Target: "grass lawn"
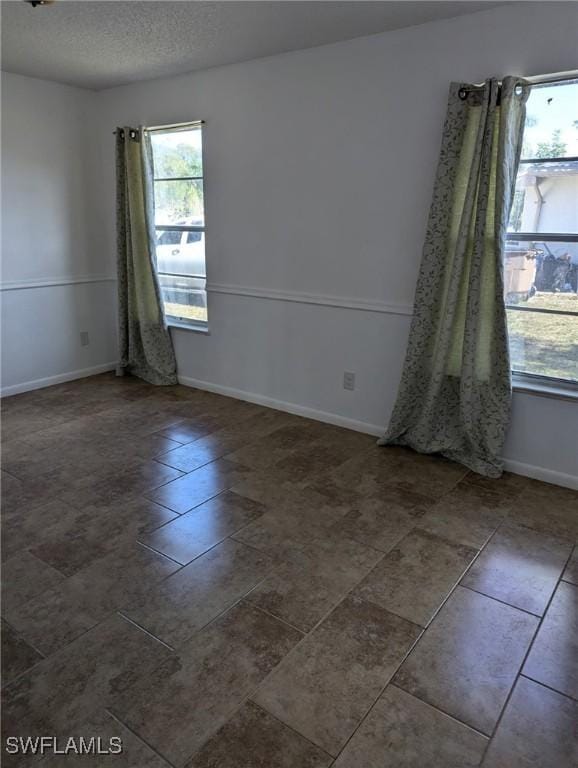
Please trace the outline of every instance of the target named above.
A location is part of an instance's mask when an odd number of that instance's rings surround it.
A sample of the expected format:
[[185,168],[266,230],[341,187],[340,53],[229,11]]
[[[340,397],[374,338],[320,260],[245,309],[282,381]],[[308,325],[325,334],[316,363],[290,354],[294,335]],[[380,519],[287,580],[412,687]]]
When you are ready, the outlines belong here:
[[183,318],[200,322],[207,322],[207,311],[206,307],[198,307],[180,304],[164,302],[165,315],[179,318]]
[[[508,325],[510,340],[511,365],[513,370],[564,379],[578,380],[578,317],[574,316],[554,315],[508,310]],[[537,293],[535,296],[519,305],[528,308],[544,308],[578,312],[578,296],[574,294]]]

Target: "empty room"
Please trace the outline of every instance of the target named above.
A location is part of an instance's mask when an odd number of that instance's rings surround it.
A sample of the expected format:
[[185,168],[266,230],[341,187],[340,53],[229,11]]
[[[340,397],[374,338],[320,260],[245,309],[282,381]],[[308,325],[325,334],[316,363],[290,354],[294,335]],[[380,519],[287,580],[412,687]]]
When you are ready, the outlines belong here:
[[29,768],[578,768],[578,2],[70,0],[1,0],[1,512],[2,766]]

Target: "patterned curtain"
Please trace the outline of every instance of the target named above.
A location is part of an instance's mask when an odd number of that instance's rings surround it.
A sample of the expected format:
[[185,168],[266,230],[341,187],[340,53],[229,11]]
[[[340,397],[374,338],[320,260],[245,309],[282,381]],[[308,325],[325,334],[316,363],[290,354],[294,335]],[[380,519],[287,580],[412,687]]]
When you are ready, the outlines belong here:
[[175,356],[169,332],[166,326],[154,262],[154,203],[152,173],[152,153],[147,132],[125,127],[116,130],[117,214],[117,252],[119,320],[120,369],[156,385],[169,385],[177,383]]
[[438,453],[488,477],[499,477],[503,468],[501,456],[510,415],[511,387],[505,304],[503,293],[503,256],[506,230],[515,184],[529,85],[518,78],[506,77],[501,86],[492,78],[482,88],[456,83],[451,84],[441,150],[414,306],[414,313],[399,392],[388,430],[379,443],[404,445],[423,453]]

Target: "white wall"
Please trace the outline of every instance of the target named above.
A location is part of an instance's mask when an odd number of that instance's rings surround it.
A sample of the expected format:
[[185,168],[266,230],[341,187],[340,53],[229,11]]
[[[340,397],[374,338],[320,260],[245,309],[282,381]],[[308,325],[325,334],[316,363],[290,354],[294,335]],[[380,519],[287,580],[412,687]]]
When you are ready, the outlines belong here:
[[[112,130],[119,124],[161,124],[204,118],[210,335],[173,330],[180,373],[184,380],[377,432],[386,424],[398,387],[450,80],[479,81],[490,75],[546,73],[574,69],[578,6],[570,3],[534,3],[520,7],[515,4],[474,15],[319,48],[101,92],[95,95],[99,177],[96,197],[102,205],[102,224],[95,233],[101,272],[109,270],[114,254],[114,179]],[[576,404],[517,393],[506,455],[515,469],[565,483],[578,483],[577,411]],[[348,393],[341,388],[344,370],[357,373],[357,390]]]
[[578,174],[558,177],[551,177],[540,181],[540,191],[544,200],[538,221],[537,232],[567,232],[576,231],[578,222]]
[[[113,275],[113,256],[108,247],[104,252],[96,236],[99,230],[98,201],[95,180],[94,120],[95,96],[92,92],[3,72],[2,82],[2,392],[11,393],[77,375],[79,371],[99,370],[116,360],[115,283],[101,278]],[[90,342],[85,348],[80,345],[80,331],[88,331]]]
[[[575,4],[534,3],[520,9],[515,4],[479,14],[208,71],[113,89],[98,94],[102,156],[102,195],[108,202],[105,224],[109,251],[114,247],[112,131],[117,124],[159,124],[205,119],[205,163],[210,335],[173,330],[181,377],[221,390],[324,413],[326,417],[378,432],[387,422],[399,381],[450,80],[479,81],[489,76],[511,74],[533,75],[574,69],[578,8]],[[576,404],[517,393],[506,454],[516,469],[563,482],[578,482],[577,409]],[[343,371],[356,372],[357,391],[347,393],[342,387]],[[325,306],[326,297],[336,297],[359,308]],[[304,293],[320,297],[321,304],[281,300],[303,298]],[[402,314],[388,312],[391,304],[401,305]]]
[[[570,232],[578,230],[578,174],[559,178],[550,178],[541,182],[540,189],[544,198],[544,202],[541,207],[537,231],[542,232]],[[578,263],[578,244],[560,243],[550,243],[550,249],[554,255],[570,254],[573,263]]]

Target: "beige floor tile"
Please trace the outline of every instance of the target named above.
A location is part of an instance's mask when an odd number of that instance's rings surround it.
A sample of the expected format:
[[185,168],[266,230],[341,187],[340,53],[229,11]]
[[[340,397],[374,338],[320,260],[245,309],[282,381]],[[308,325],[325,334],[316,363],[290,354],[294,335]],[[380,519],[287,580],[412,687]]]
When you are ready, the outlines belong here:
[[336,756],[343,747],[420,634],[418,627],[376,606],[357,599],[347,598],[294,650],[268,678],[252,697],[255,702],[330,754]]
[[516,607],[536,614],[542,615],[561,575],[572,549],[572,544],[524,527],[505,524],[496,533],[462,580],[463,585]]
[[143,398],[133,402],[120,405],[101,414],[86,418],[84,422],[85,429],[94,435],[115,436],[131,435],[134,437],[158,433],[183,419],[183,414],[178,409],[157,404],[149,398]]
[[8,623],[2,620],[1,625],[1,660],[2,668],[1,677],[3,686],[8,684],[38,662],[42,660],[42,655],[40,654],[23,640]]
[[166,659],[172,656],[172,652],[162,644],[119,616],[112,616],[70,645],[60,653],[41,662],[32,671],[3,690],[3,716],[7,732],[28,735],[70,732],[74,724],[81,722],[98,706],[108,707],[114,696],[119,694],[139,677],[147,677]]
[[327,444],[319,438],[310,444],[306,444],[295,449],[291,454],[276,462],[271,468],[271,472],[275,475],[282,477],[295,486],[303,488],[314,482],[319,477],[323,477],[329,470],[339,467],[351,457],[352,451],[347,443],[343,444],[336,442]]
[[141,595],[149,594],[153,585],[172,573],[180,567],[177,563],[136,544],[130,544],[97,561],[21,607],[6,613],[7,620],[31,643],[42,653],[50,654],[66,645],[114,611]]
[[54,425],[55,421],[44,409],[36,406],[31,406],[20,410],[6,411],[3,412],[2,425],[2,440],[7,441],[20,438],[24,436],[50,427]]
[[483,762],[483,768],[574,768],[578,763],[578,740],[576,736],[576,725],[578,721],[578,703],[527,679],[520,677]]
[[142,543],[183,564],[187,564],[225,538],[233,534],[264,514],[266,509],[259,503],[230,491],[226,491],[152,532],[143,534],[138,538]]
[[186,768],[240,768],[238,766],[272,768],[327,768],[333,760],[329,755],[277,720],[251,702],[247,702],[204,746],[187,764]]
[[451,542],[415,528],[388,554],[376,566],[355,591],[361,597],[423,627],[427,625],[476,555],[476,550]]
[[496,479],[485,477],[473,472],[469,472],[465,479],[466,482],[496,493],[511,499],[518,497],[531,481],[526,477],[508,472],[504,472],[500,478]]
[[180,514],[184,513],[232,487],[251,472],[246,468],[223,459],[219,459],[177,479],[166,483],[157,489],[145,494],[150,499]]
[[427,511],[420,521],[420,527],[434,534],[464,545],[481,549],[503,520],[511,505],[511,499],[488,489],[484,486],[466,482],[457,484],[455,489],[443,497]]
[[[282,476],[268,468],[264,470],[253,470],[245,477],[239,480],[232,488],[235,492],[266,505],[273,513],[299,506],[304,507],[309,506],[306,501],[306,495],[309,491],[292,485],[286,476]],[[312,498],[316,506],[321,507],[326,506],[326,500],[315,494]]]
[[[97,768],[157,768],[170,768],[169,764],[122,724],[101,708],[74,728],[74,734],[68,730],[57,736],[60,749],[64,749],[68,739],[72,734],[78,743],[81,736],[90,745],[91,739],[100,740],[97,747],[101,750],[100,754],[76,755],[70,752],[65,756],[58,754],[46,757],[38,763],[38,768]],[[123,748],[121,752],[116,752],[119,745]],[[110,751],[107,755],[104,750]]]
[[[73,733],[121,734],[125,748],[121,756],[100,756],[99,765],[138,768],[227,768],[315,768],[328,765],[345,744],[336,766],[446,768],[475,765],[484,737],[465,724],[490,734],[530,647],[520,688],[529,695],[512,697],[487,758],[509,768],[564,768],[577,762],[568,738],[577,683],[573,599],[577,586],[576,551],[568,563],[569,547],[578,541],[578,492],[507,473],[491,481],[448,461],[397,447],[380,448],[372,436],[189,387],[155,387],[137,379],[109,373],[3,399],[1,498],[6,621],[2,620],[4,713],[8,728],[67,736]],[[458,586],[424,632],[411,620],[427,623],[475,549],[483,552],[472,570],[472,589]],[[505,600],[541,613],[561,574],[557,590],[530,649],[538,618],[508,605]],[[68,758],[66,765],[94,765],[94,758]],[[507,543],[503,535],[514,526],[525,532]],[[33,763],[53,768],[62,762],[60,756]],[[127,722],[118,722],[105,712],[113,705]],[[402,664],[398,685],[383,690]],[[23,764],[4,755],[5,768]],[[363,580],[368,599],[357,596]]]
[[184,472],[190,472],[240,448],[260,436],[264,436],[277,429],[293,417],[278,411],[264,410],[255,413],[240,421],[235,421],[195,441],[157,457],[157,460]]
[[415,506],[404,506],[394,501],[390,502],[371,499],[360,499],[351,502],[351,509],[335,527],[351,538],[385,552],[389,552],[417,525],[421,524],[425,509],[416,504]]
[[[180,471],[154,461],[135,461],[132,467],[123,470],[121,461],[119,470],[104,477],[85,476],[66,484],[65,488],[58,497],[74,506],[80,507],[92,504],[105,504],[130,500],[135,496],[149,492],[179,478],[185,478]],[[151,500],[156,500],[151,496]]]
[[158,436],[177,442],[182,445],[191,443],[205,436],[221,426],[220,421],[215,418],[205,416],[204,418],[199,417],[180,420],[158,432]]
[[[349,487],[341,481],[341,473],[335,470],[331,470],[322,476],[315,478],[306,488],[323,496],[331,503],[337,506],[344,507],[344,514],[363,508],[363,504],[370,504],[399,507],[406,511],[415,511],[423,514],[434,504],[435,500],[423,494],[384,481],[389,479],[389,475],[383,476],[378,473],[370,483],[361,483],[353,482],[353,487]],[[351,473],[350,460],[343,465],[343,472]]]
[[31,549],[51,537],[58,539],[63,539],[67,531],[78,528],[78,522],[84,513],[80,510],[62,501],[54,500],[35,506],[26,506],[19,509],[10,511],[2,507],[2,551],[4,561],[24,549]]
[[481,732],[490,735],[495,725],[519,670],[538,624],[536,617],[461,587],[457,587],[395,677],[394,682],[400,687]]
[[122,692],[112,707],[112,712],[149,745],[166,757],[173,765],[182,766],[235,712],[244,700],[301,638],[301,634],[254,607],[247,604],[236,606],[193,638],[182,650],[127,691]]
[[161,463],[187,473],[200,468],[224,456],[228,451],[229,444],[225,438],[220,437],[217,431],[192,442],[181,446],[157,456],[156,460]]
[[392,485],[404,490],[422,494],[431,499],[437,499],[454,488],[465,476],[468,471],[465,467],[438,457],[421,455],[406,449],[395,447],[375,447],[361,455],[356,455],[333,472],[336,483],[365,496],[388,499]]
[[509,515],[512,522],[524,525],[546,534],[566,539],[572,542],[578,541],[578,491],[533,480],[526,479],[526,488],[516,499],[512,505]]
[[6,470],[23,481],[56,481],[63,485],[73,485],[89,476],[94,483],[99,478],[105,479],[111,474],[117,473],[120,468],[126,470],[181,444],[155,435],[140,435],[136,441],[130,433],[106,435],[75,429],[75,421],[67,425],[67,433],[63,428],[46,432],[38,438],[29,438],[25,441],[19,441],[18,446],[11,446],[7,456],[3,456],[3,465]]
[[173,647],[180,647],[196,632],[245,595],[273,569],[275,563],[267,555],[233,540],[226,540],[207,552],[148,592],[142,592],[137,599],[125,603],[123,613],[152,634]]
[[282,426],[265,436],[261,437],[250,443],[227,455],[227,459],[253,469],[260,469],[272,466],[278,462],[290,457],[295,450],[308,445],[314,439],[312,431],[307,420],[303,420],[303,424],[290,424]]
[[235,491],[245,496],[260,500],[266,507],[268,512],[233,535],[235,539],[282,559],[293,551],[296,545],[310,544],[314,541],[331,535],[334,531],[338,532],[336,525],[343,515],[344,510],[329,503],[324,497],[309,490],[295,490],[281,487],[276,483],[272,483],[269,476],[261,485],[258,478],[253,478],[234,487]]
[[390,684],[334,764],[335,768],[417,768],[478,768],[488,742],[487,738],[400,689]]
[[278,567],[246,597],[249,601],[288,622],[302,631],[308,631],[330,611],[374,566],[383,557],[382,553],[335,533],[316,540],[312,544],[297,545],[286,555],[287,561]]
[[563,574],[562,579],[573,584],[578,585],[578,546],[575,547],[572,555]]
[[523,674],[560,692],[578,699],[578,587],[561,581],[546,613],[523,669]]
[[71,576],[102,558],[136,540],[139,535],[156,528],[173,519],[178,518],[177,514],[144,498],[138,498],[132,501],[87,506],[73,514],[64,515],[58,525],[46,531],[39,530],[38,542],[29,548],[31,552],[40,559],[67,576]]
[[29,601],[61,583],[66,579],[62,574],[25,550],[3,563],[2,571],[2,615],[8,615]]
[[42,481],[22,482],[3,470],[0,474],[0,504],[3,516],[15,515],[23,511],[29,511],[48,504],[54,500],[60,491],[58,484]]

